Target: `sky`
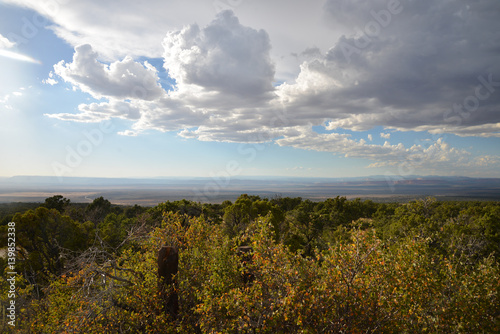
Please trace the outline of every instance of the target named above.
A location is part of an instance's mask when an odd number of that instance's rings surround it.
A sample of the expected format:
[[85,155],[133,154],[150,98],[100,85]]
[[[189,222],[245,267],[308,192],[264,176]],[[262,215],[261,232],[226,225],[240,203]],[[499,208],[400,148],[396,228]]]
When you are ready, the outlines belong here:
[[0,0],[0,177],[27,175],[105,177],[151,177],[174,176],[223,178],[242,176],[344,177],[374,175],[456,175],[476,177],[500,177],[500,1],[496,0],[206,0],[113,1],[91,0]]

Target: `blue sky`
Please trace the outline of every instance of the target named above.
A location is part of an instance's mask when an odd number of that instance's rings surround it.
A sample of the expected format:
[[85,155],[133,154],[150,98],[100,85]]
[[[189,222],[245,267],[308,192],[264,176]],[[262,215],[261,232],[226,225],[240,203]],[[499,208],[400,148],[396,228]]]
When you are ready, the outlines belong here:
[[0,176],[32,175],[128,177],[187,176],[208,177],[225,173],[232,175],[339,177],[391,174],[400,175],[450,175],[500,177],[500,65],[498,61],[500,4],[496,0],[464,1],[356,0],[277,1],[211,0],[140,2],[123,0],[118,4],[91,0],[84,3],[69,0],[0,0]]

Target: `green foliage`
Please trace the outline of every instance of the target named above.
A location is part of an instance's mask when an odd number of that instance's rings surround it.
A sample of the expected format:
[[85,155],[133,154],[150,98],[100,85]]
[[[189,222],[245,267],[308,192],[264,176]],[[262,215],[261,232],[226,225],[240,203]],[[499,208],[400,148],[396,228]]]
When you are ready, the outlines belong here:
[[40,207],[34,210],[30,210],[23,214],[16,214],[13,219],[16,224],[16,244],[19,249],[19,254],[21,261],[19,262],[19,272],[26,272],[26,277],[30,283],[35,284],[44,283],[52,279],[53,275],[59,275],[63,272],[66,256],[71,256],[71,252],[75,252],[86,249],[88,245],[87,241],[92,230],[85,224],[81,224],[72,220],[67,216],[63,216],[55,209],[48,209],[44,207]]
[[242,194],[233,204],[226,203],[223,220],[225,228],[225,233],[232,237],[241,236],[248,226],[255,221],[257,217],[268,216],[273,228],[276,239],[279,239],[282,233],[282,224],[284,220],[284,213],[279,207],[279,206],[267,200],[263,200],[256,196],[250,196],[246,194]]
[[43,206],[49,209],[55,209],[61,213],[63,213],[64,209],[70,204],[70,200],[65,198],[61,195],[56,195],[49,198],[46,198]]
[[14,202],[12,203],[0,203],[0,227],[5,226],[12,221],[13,216],[17,213],[23,213],[29,210],[37,208],[41,204],[37,203],[30,203]]
[[101,221],[105,218],[107,214],[111,212],[111,203],[105,199],[101,196],[102,197],[95,198],[92,203],[89,204],[85,210],[87,220],[94,221],[92,222],[97,223]]
[[[500,204],[492,202],[440,202],[432,198],[401,204],[382,204],[339,197],[321,202],[288,198],[262,199],[256,196],[241,195],[234,203],[226,202],[221,205],[208,205],[185,201],[166,202],[147,210],[138,206],[116,210],[102,198],[87,208],[85,218],[93,216],[93,220],[74,220],[54,209],[40,208],[15,216],[19,244],[26,259],[22,264],[25,275],[18,277],[23,308],[20,312],[20,332],[35,333],[343,333],[500,333],[500,271],[498,257],[500,234]],[[158,287],[157,254],[162,245],[176,246],[179,251],[179,270],[167,292],[178,294],[180,308],[176,318],[166,312]],[[251,246],[251,252],[242,254],[237,250],[240,245]],[[46,283],[35,285],[31,280],[34,273]],[[35,287],[42,290],[39,297],[33,299]],[[4,292],[7,287],[2,283],[0,287]]]
[[102,222],[98,223],[97,228],[99,235],[104,242],[112,249],[117,249],[126,238],[130,229],[135,223],[135,218],[128,218],[123,214],[118,215],[114,213],[111,213],[106,216]]
[[202,214],[203,210],[201,204],[183,199],[184,200],[169,202],[171,201],[167,201],[159,204],[153,209],[161,216],[165,212],[175,212],[192,217],[198,217]]
[[498,202],[439,202],[432,198],[414,201],[398,207],[393,216],[385,219],[376,218],[374,224],[380,237],[385,240],[396,240],[410,236],[414,236],[426,240],[436,254],[452,257],[463,263],[474,263],[491,255],[499,260],[500,252],[500,206]]
[[125,208],[124,213],[124,215],[128,218],[133,218],[137,217],[141,215],[147,211],[147,209],[136,204],[134,206]]

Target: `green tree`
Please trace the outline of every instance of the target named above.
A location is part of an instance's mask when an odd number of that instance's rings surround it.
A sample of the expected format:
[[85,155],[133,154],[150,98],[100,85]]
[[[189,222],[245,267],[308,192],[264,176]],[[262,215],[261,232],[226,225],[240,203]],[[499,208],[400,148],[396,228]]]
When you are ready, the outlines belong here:
[[60,275],[64,270],[65,262],[76,252],[86,249],[93,230],[88,224],[81,224],[72,220],[67,216],[63,216],[60,212],[55,209],[48,209],[44,207],[40,207],[34,210],[30,210],[23,214],[16,214],[13,219],[16,224],[16,235],[17,245],[20,249],[19,253],[23,261],[18,263],[21,267],[20,271],[25,273],[27,280],[34,285],[50,281],[54,275]]
[[93,222],[97,225],[100,222],[111,212],[111,203],[106,199],[101,196],[94,199],[93,202],[88,205],[85,210],[86,214],[86,220],[89,220]]
[[123,214],[118,215],[114,213],[109,213],[102,222],[98,223],[97,228],[99,235],[103,242],[113,250],[118,251],[119,246],[121,246],[123,241],[125,240],[134,225],[138,220],[135,218],[128,218]]
[[285,244],[294,252],[299,250],[303,250],[306,256],[311,256],[315,248],[319,246],[322,242],[320,237],[327,221],[326,215],[316,211],[316,204],[309,200],[305,200],[293,210],[286,213],[286,220],[287,230],[284,239]]
[[234,204],[227,206],[224,211],[224,215],[223,219],[225,227],[226,232],[229,236],[233,237],[241,235],[251,221],[253,221],[258,215],[257,211],[253,205],[253,202],[251,197],[245,194],[243,194],[236,200]]
[[61,195],[56,195],[45,199],[43,206],[49,209],[55,209],[61,213],[63,213],[66,207],[70,204],[70,200],[65,198]]

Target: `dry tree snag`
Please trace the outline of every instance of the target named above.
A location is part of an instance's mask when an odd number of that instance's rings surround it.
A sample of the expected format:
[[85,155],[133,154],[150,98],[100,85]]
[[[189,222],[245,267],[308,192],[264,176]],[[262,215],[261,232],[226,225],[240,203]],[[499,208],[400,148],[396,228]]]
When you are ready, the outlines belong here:
[[174,318],[177,316],[179,308],[178,303],[178,297],[176,289],[175,275],[177,274],[178,268],[178,252],[177,248],[169,246],[162,246],[158,253],[158,289],[160,296],[164,302],[164,308],[165,312],[170,314]]

